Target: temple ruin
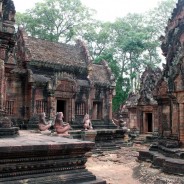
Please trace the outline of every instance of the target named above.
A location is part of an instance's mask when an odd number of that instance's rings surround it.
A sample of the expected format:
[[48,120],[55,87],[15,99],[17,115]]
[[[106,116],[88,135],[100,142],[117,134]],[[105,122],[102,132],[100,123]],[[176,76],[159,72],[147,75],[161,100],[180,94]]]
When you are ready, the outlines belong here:
[[154,98],[158,104],[157,112],[158,122],[158,127],[159,137],[158,142],[151,146],[149,151],[141,151],[139,155],[139,160],[151,160],[153,165],[160,168],[165,172],[177,174],[184,174],[183,150],[184,140],[184,80],[183,75],[184,57],[184,49],[183,45],[184,41],[184,0],[178,0],[176,7],[173,11],[172,15],[165,30],[165,36],[161,36],[162,44],[161,49],[162,47],[163,54],[166,58],[166,64],[163,70],[163,74],[159,81],[158,81],[154,91]]
[[[79,184],[83,183],[90,184],[105,184],[106,181],[99,179],[86,169],[87,158],[86,153],[92,150],[96,146],[94,142],[75,140],[77,139],[69,139],[57,136],[56,137],[33,133],[21,132],[20,136],[13,136],[18,133],[19,128],[11,126],[14,124],[22,128],[38,128],[38,123],[36,115],[42,112],[46,113],[49,120],[53,120],[57,111],[63,111],[65,118],[74,127],[82,127],[81,120],[86,113],[89,113],[92,119],[98,121],[103,122],[103,125],[114,126],[111,121],[112,117],[112,100],[115,86],[114,79],[108,66],[105,61],[98,65],[92,64],[88,51],[85,46],[81,41],[77,41],[75,46],[50,42],[29,37],[20,27],[17,33],[15,33],[14,20],[15,8],[12,0],[0,0],[0,100],[0,183],[8,184],[33,183],[56,183],[74,183]],[[100,70],[101,75],[97,77],[96,72]]]
[[122,112],[126,109],[129,111],[127,112],[128,116],[127,125],[129,129],[133,131],[137,130],[140,134],[153,133],[158,133],[159,126],[158,111],[158,107],[159,107],[158,103],[155,99],[154,92],[156,86],[162,75],[162,71],[158,68],[154,69],[152,69],[148,67],[143,73],[141,79],[140,89],[139,92],[135,93],[130,93],[129,96],[124,105],[124,108],[122,108]]
[[35,116],[40,113],[45,112],[48,120],[53,120],[57,112],[64,112],[64,121],[70,123],[74,129],[81,128],[83,127],[82,120],[85,114],[88,113],[93,123],[94,127],[107,125],[106,128],[115,127],[112,121],[112,99],[115,94],[115,79],[106,61],[102,61],[101,64],[93,64],[86,46],[82,41],[78,40],[75,45],[69,45],[60,43],[56,43],[31,37],[29,37],[22,27],[19,29],[16,35],[16,46],[12,53],[6,54],[5,50],[1,49],[2,66],[4,67],[4,72],[1,73],[1,80],[4,84],[0,83],[4,88],[1,92],[1,106],[5,107],[6,115],[10,117],[16,125],[28,128],[36,128],[37,126],[35,119]]

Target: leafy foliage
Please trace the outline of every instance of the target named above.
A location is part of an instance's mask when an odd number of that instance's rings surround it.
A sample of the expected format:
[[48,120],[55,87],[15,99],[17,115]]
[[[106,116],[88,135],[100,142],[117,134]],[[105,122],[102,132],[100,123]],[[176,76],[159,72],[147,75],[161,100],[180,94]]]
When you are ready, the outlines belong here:
[[168,20],[171,16],[171,13],[175,7],[177,2],[177,0],[163,0],[158,3],[158,6],[146,13],[145,16],[147,17],[146,24],[153,28],[154,31],[152,36],[157,38],[164,34],[165,28],[167,24]]
[[91,17],[93,13],[93,11],[87,8],[81,4],[80,0],[44,0],[44,2],[42,3],[36,3],[36,6],[32,9],[28,10],[27,12],[22,14],[20,13],[17,14],[17,21],[18,25],[20,25],[24,26],[27,32],[32,36],[37,37],[42,39],[46,39],[52,41],[57,41],[68,42],[72,40],[80,31],[83,28],[91,22]]

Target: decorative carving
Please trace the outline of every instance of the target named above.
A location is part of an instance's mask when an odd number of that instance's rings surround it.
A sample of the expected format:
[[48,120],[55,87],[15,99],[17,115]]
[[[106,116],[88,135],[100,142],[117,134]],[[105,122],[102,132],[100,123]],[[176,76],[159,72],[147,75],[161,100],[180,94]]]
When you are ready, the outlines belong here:
[[61,80],[63,81],[60,81],[58,87],[57,85],[56,91],[65,92],[73,92],[71,93],[76,92],[76,83],[72,81],[65,80]]
[[74,74],[69,73],[65,72],[57,72],[55,76],[57,79],[58,80],[62,80],[63,78],[70,79],[76,79],[76,76],[75,78]]
[[130,93],[129,94],[127,101],[126,99],[125,105],[128,107],[132,107],[137,106],[138,100],[140,97],[140,95],[139,94],[135,94],[132,92]]
[[179,93],[177,96],[177,101],[180,103],[184,103],[184,93]]
[[45,117],[46,117],[45,112],[44,112],[40,114],[39,121],[38,126],[39,124],[39,129],[40,131],[44,131],[48,130],[51,126],[52,125],[48,122],[46,122]]
[[67,135],[68,136],[69,135],[68,131],[70,128],[70,127],[69,123],[64,123],[63,121],[63,117],[64,117],[62,112],[58,112],[56,115],[56,117],[54,127],[55,128],[57,133],[61,135],[66,136]]
[[166,95],[167,95],[168,90],[168,86],[166,81],[163,81],[158,87],[157,95],[161,96]]
[[84,117],[83,121],[84,125],[84,129],[87,130],[92,130],[93,129],[91,121],[89,117],[89,114],[86,114]]
[[8,52],[7,57],[5,62],[9,64],[15,64],[15,60],[14,55],[13,53],[9,53]]
[[0,119],[0,128],[11,128],[13,124],[11,120],[7,117],[1,116]]
[[14,22],[15,21],[14,16],[15,18],[15,13],[16,13],[14,4],[12,0],[4,0],[3,2],[3,6],[1,3],[2,7],[2,11],[0,12],[3,12],[3,20],[12,21]]
[[142,75],[141,80],[140,93],[140,97],[138,101],[139,106],[140,104],[142,105],[146,105],[148,104],[153,105],[157,104],[157,103],[153,97],[153,90],[154,90],[157,83],[160,79],[162,74],[161,70],[158,68],[157,68],[154,70],[150,69],[152,68],[147,68]]

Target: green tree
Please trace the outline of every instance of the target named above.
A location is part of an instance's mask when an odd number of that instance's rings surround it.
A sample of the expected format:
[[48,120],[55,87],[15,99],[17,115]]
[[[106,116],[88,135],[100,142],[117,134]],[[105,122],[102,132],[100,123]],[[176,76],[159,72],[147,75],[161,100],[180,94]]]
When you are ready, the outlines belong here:
[[90,51],[91,55],[93,59],[94,60],[99,57],[101,56],[103,57],[107,53],[111,54],[113,53],[109,50],[111,47],[111,43],[113,42],[112,33],[111,35],[112,30],[111,26],[112,24],[108,22],[106,22],[94,21],[93,24],[91,24],[87,27],[86,28],[81,36],[82,36],[82,39],[86,40],[88,44],[88,47]]
[[113,74],[114,74],[116,81],[116,95],[113,99],[113,111],[119,110],[118,109],[124,100],[125,101],[128,95],[129,89],[129,79],[127,78],[122,78],[122,76],[120,74],[120,70],[121,68],[119,62],[113,58],[113,54],[110,54],[110,52],[105,53],[104,51],[104,53],[97,57],[96,56],[95,63],[99,63],[100,61],[105,60],[107,61],[109,66],[111,69]]
[[58,42],[59,41],[65,42],[65,43],[70,41],[75,38],[76,35],[86,26],[91,23],[92,19],[93,11],[87,8],[81,4],[80,0],[45,0],[41,3],[36,3],[34,8],[29,10],[25,13],[17,13],[16,17],[16,21],[18,25],[22,25],[31,36]]
[[152,37],[152,33],[151,35],[152,28],[145,24],[145,20],[143,15],[137,14],[129,14],[125,17],[117,19],[114,23],[114,48],[116,48],[115,58],[120,62],[121,70],[121,76],[122,78],[129,77],[130,83],[130,87],[131,91],[136,91],[139,87],[139,82],[140,74],[144,69],[146,66],[151,65],[153,67],[161,61],[159,60],[158,59],[158,53],[156,52],[156,48],[157,48],[159,44],[158,40],[153,40]]
[[157,6],[151,10],[146,13],[145,15],[147,18],[146,22],[145,23],[150,26],[154,29],[153,35],[153,38],[156,37],[156,39],[162,35],[164,33],[165,29],[165,28],[173,10],[176,6],[177,0],[161,0],[163,1],[159,1]]

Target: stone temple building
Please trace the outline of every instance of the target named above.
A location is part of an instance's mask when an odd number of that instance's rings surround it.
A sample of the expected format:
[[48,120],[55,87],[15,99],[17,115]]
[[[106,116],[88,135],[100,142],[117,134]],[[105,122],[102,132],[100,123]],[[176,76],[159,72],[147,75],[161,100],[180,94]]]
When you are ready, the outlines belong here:
[[128,111],[128,120],[127,125],[128,123],[128,128],[132,130],[136,130],[141,134],[158,132],[159,125],[158,112],[158,104],[156,100],[155,101],[154,91],[156,86],[162,75],[162,71],[158,68],[154,69],[152,69],[148,67],[143,73],[141,77],[141,80],[140,89],[138,93],[130,93],[128,98],[125,104],[126,108]]
[[0,50],[0,107],[5,110],[7,116],[11,117],[14,123],[32,128],[35,127],[36,120],[36,115],[42,112],[45,112],[48,119],[53,120],[57,112],[64,112],[64,121],[69,122],[73,128],[81,128],[83,125],[82,120],[85,114],[89,114],[94,126],[111,128],[116,126],[112,123],[112,99],[115,94],[115,79],[106,61],[103,61],[99,64],[93,64],[87,48],[83,42],[79,40],[77,40],[75,45],[71,45],[52,42],[31,37],[30,38],[23,28],[19,28],[16,34],[16,43],[15,48],[11,53],[7,53],[2,47]]
[[159,168],[164,172],[182,175],[184,174],[184,163],[183,159],[184,157],[183,153],[184,141],[184,71],[184,7],[184,0],[178,0],[176,7],[173,11],[172,15],[168,22],[167,26],[165,30],[165,36],[161,36],[162,43],[161,47],[163,52],[163,54],[166,58],[166,64],[164,67],[162,76],[158,82],[155,88],[154,93],[155,98],[158,104],[157,114],[158,118],[158,127],[159,137],[157,141],[150,147],[149,151],[139,151],[139,160],[147,160],[151,161],[153,166]]
[[[154,132],[158,132],[160,136],[171,138],[179,141],[180,146],[184,144],[184,71],[183,73],[184,67],[184,0],[178,0],[176,7],[173,11],[171,18],[168,21],[165,31],[165,36],[161,36],[160,38],[162,42],[161,48],[166,59],[166,64],[165,64],[162,72],[158,70],[155,72],[151,71],[147,71],[143,72],[141,89],[139,95],[140,95],[136,100],[136,105],[133,101],[134,106],[133,106],[136,111],[137,112],[133,114],[137,117],[135,126],[137,126],[141,133]],[[128,109],[132,107],[130,102],[127,106]],[[131,125],[131,118],[129,118]]]
[[165,36],[161,36],[162,44],[161,49],[162,47],[163,54],[166,58],[166,63],[163,76],[158,85],[156,92],[157,100],[159,103],[159,111],[160,123],[160,133],[166,132],[175,137],[179,140],[182,145],[184,142],[184,75],[183,71],[184,61],[183,56],[184,58],[184,0],[178,0],[176,7],[173,11],[172,15],[168,22],[165,32]]

